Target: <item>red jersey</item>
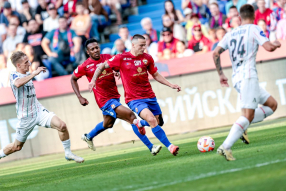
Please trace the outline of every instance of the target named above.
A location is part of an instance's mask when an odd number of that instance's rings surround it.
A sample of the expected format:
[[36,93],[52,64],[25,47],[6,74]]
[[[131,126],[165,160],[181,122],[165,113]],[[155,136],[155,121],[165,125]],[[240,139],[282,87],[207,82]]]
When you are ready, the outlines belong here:
[[148,73],[153,74],[157,72],[157,67],[155,67],[154,61],[152,57],[148,54],[144,53],[142,55],[134,56],[129,52],[124,52],[126,53],[119,54],[113,57],[107,61],[111,69],[116,71],[120,70],[121,77],[123,85],[125,92],[125,102],[127,103],[133,100],[143,99],[150,98],[154,98],[155,96],[148,78]]
[[202,50],[204,46],[208,46],[209,49],[210,43],[210,42],[208,38],[206,38],[203,34],[200,40],[196,40],[194,36],[193,37],[188,43],[188,48],[194,50],[192,51],[197,52],[202,51]]
[[158,44],[158,52],[164,53],[163,52],[163,50],[166,49],[166,48],[171,50],[173,54],[174,53],[175,53],[177,52],[176,47],[176,45],[179,40],[175,38],[173,38],[173,39],[170,43],[166,43],[162,41],[159,41]]
[[[102,108],[108,100],[120,98],[120,95],[117,88],[116,83],[113,72],[111,68],[107,68],[109,69],[105,69],[96,81],[96,89],[93,89],[94,95],[97,103],[100,108]],[[74,75],[79,78],[85,75],[90,83],[98,64],[102,63],[111,58],[111,56],[107,54],[100,54],[100,59],[96,61],[89,58],[83,63],[80,65],[78,67],[74,72]]]
[[265,21],[267,26],[270,27],[272,26],[270,25],[274,23],[272,23],[274,18],[275,20],[276,18],[275,19],[275,15],[272,14],[273,11],[271,9],[267,8],[264,13],[261,13],[259,10],[259,9],[255,11],[255,17],[254,24],[256,24],[257,26],[258,21],[262,19],[263,20]]

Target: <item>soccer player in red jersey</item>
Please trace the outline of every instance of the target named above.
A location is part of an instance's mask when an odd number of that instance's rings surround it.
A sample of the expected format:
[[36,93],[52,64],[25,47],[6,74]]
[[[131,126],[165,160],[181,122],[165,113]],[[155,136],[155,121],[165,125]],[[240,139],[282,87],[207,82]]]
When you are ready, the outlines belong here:
[[[129,109],[121,105],[119,100],[120,96],[117,89],[116,83],[112,69],[108,68],[110,69],[103,70],[99,76],[99,78],[96,83],[97,88],[93,90],[96,101],[99,107],[102,111],[104,120],[95,127],[90,133],[82,135],[82,140],[87,142],[89,149],[95,150],[92,139],[97,135],[102,132],[108,128],[112,128],[115,122],[116,118],[124,120],[128,122],[132,125],[133,130],[140,139],[149,149],[154,156],[159,152],[162,147],[160,146],[153,145],[149,140],[145,134],[146,133],[144,128],[140,128],[133,124],[136,117],[134,113]],[[111,58],[111,56],[106,54],[100,54],[100,48],[98,43],[96,39],[90,39],[86,41],[85,45],[87,53],[90,57],[83,64],[79,65],[72,75],[71,79],[71,83],[74,91],[78,98],[81,105],[85,106],[89,104],[88,100],[81,96],[78,85],[77,80],[83,76],[86,76],[89,81],[91,80],[99,64]]]
[[155,80],[174,89],[181,90],[180,86],[172,84],[157,72],[157,68],[155,66],[153,58],[148,54],[144,53],[146,42],[145,38],[141,35],[134,35],[132,41],[132,46],[131,51],[121,54],[116,55],[99,66],[95,72],[94,76],[89,85],[89,89],[91,92],[94,88],[97,88],[97,80],[102,72],[103,71],[110,68],[115,71],[120,71],[123,84],[125,92],[125,101],[128,105],[130,109],[137,113],[143,120],[136,120],[137,125],[143,128],[146,126],[151,126],[153,134],[167,147],[172,154],[176,156],[178,153],[179,147],[174,145],[170,143],[164,131],[161,127],[163,123],[162,113],[159,105],[148,78],[148,72],[152,75]]

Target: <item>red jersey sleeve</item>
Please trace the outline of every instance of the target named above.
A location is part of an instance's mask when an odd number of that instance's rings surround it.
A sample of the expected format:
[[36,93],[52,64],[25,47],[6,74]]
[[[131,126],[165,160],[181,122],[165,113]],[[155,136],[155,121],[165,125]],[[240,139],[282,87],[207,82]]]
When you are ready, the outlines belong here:
[[73,73],[77,78],[81,78],[81,77],[86,75],[86,72],[84,68],[86,68],[82,65],[84,64],[79,65],[76,69],[75,69]]
[[149,56],[149,60],[148,58],[149,62],[148,67],[148,72],[152,75],[158,71],[157,67],[156,67],[153,59],[152,56]]
[[108,64],[112,70],[118,71],[120,70],[121,60],[121,55],[119,54],[117,55],[116,55],[109,59],[107,61]]

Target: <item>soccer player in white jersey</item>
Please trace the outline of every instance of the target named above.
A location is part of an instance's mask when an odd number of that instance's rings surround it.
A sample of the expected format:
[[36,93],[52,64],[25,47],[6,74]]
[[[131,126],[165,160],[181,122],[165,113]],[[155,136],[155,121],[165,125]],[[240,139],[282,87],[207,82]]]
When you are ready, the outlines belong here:
[[[251,123],[262,121],[265,118],[273,114],[277,107],[277,102],[268,92],[259,86],[259,84],[256,67],[256,56],[259,45],[263,47],[266,50],[270,52],[274,51],[282,45],[278,41],[270,42],[263,32],[258,26],[253,24],[254,20],[254,9],[252,5],[246,4],[241,7],[240,14],[242,21],[241,26],[226,34],[224,37],[219,43],[213,54],[213,58],[219,75],[222,87],[229,87],[227,79],[222,70],[220,62],[220,54],[229,48],[229,53],[233,68],[232,81],[234,87],[240,94],[240,102],[242,114],[233,125],[228,136],[221,146],[217,150],[218,154],[225,156],[226,160],[235,160],[232,154],[231,148],[236,141],[241,137]],[[258,107],[258,103],[262,105],[262,107]]]
[[31,74],[28,73],[30,65],[30,62],[26,54],[20,51],[14,52],[11,57],[11,60],[17,71],[11,73],[10,78],[10,82],[12,90],[16,100],[16,108],[18,120],[16,131],[16,138],[14,142],[6,146],[4,149],[0,150],[0,159],[5,157],[8,155],[21,150],[27,138],[34,128],[37,125],[58,130],[59,136],[64,148],[65,152],[65,158],[69,161],[73,160],[78,163],[84,162],[84,159],[80,157],[73,154],[70,149],[70,144],[69,133],[65,123],[60,119],[52,112],[50,112],[41,105],[38,101],[36,97],[35,89],[33,84],[32,79],[41,72],[45,72],[45,67],[40,67],[35,71]]

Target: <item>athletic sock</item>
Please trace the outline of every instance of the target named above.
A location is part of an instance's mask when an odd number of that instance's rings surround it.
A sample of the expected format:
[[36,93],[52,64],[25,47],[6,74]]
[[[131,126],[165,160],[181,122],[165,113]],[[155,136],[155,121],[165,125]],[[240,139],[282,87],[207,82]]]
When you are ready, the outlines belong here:
[[70,146],[70,139],[63,141],[62,142],[65,152],[66,155],[71,153]]
[[152,128],[152,131],[155,136],[168,148],[171,144],[168,139],[163,129],[158,125],[156,127]]
[[91,140],[96,136],[107,129],[108,128],[104,128],[103,123],[104,122],[99,122],[101,123],[98,123],[94,129],[93,129],[86,135],[89,140]]
[[267,117],[273,114],[274,113],[273,111],[270,107],[266,106],[263,106],[255,109],[255,113],[254,118],[251,123],[256,123],[262,121]]
[[0,151],[0,159],[6,157],[8,155],[5,154],[3,149],[1,150]]
[[147,121],[143,120],[140,120],[140,124],[143,126],[150,126]]
[[233,125],[231,129],[229,134],[223,144],[223,147],[226,149],[230,149],[233,145],[242,135],[244,131],[248,128],[249,124],[249,123],[248,119],[243,116],[240,116],[236,122]]
[[136,125],[133,124],[131,125],[134,132],[143,143],[147,146],[150,151],[151,151],[151,150],[153,146],[153,145],[150,141],[146,135],[142,135],[140,134]]

